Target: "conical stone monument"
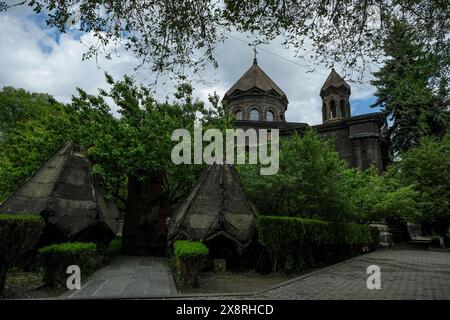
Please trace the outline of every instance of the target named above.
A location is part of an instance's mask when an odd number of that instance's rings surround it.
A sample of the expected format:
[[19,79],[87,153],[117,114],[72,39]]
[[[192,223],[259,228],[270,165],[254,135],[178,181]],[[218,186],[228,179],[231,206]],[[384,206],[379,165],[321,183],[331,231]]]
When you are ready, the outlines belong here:
[[38,170],[15,192],[0,205],[0,212],[13,214],[24,213],[41,215],[45,220],[45,226],[40,243],[45,244],[69,241],[90,241],[96,243],[100,250],[104,250],[112,238],[117,234],[119,213],[116,206],[105,198],[102,188],[96,184],[91,174],[91,164],[81,148],[70,141]]
[[207,244],[213,256],[226,259],[225,255],[231,250],[238,254],[242,254],[247,247],[251,244],[255,236],[257,211],[249,200],[238,175],[234,167],[230,165],[214,164],[205,169],[198,183],[180,207],[174,214],[170,221],[168,237],[169,244],[179,239],[200,240]]

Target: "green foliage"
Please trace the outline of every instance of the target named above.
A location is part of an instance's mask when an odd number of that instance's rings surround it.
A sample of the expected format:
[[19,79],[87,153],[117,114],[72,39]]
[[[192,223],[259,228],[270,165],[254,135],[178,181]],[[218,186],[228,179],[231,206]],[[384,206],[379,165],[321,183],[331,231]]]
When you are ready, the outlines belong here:
[[346,198],[341,196],[345,191],[345,186],[342,182],[346,174],[347,166],[345,162],[341,160],[333,145],[330,141],[320,138],[314,130],[308,130],[302,137],[295,133],[290,138],[282,139],[280,143],[279,172],[275,175],[263,176],[259,175],[259,165],[238,165],[237,168],[242,181],[251,199],[260,209],[264,207],[264,214],[276,215],[281,212],[291,215],[303,215],[310,217],[319,216],[326,219],[345,219]]
[[209,251],[208,249],[202,242],[196,241],[179,240],[174,243],[174,252],[176,257],[180,259],[185,260],[193,258],[204,257],[208,255]]
[[[169,71],[185,79],[186,67],[194,71],[201,71],[207,62],[212,62],[216,67],[215,53],[219,44],[229,37],[230,29],[255,35],[255,43],[263,43],[278,38],[299,56],[320,62],[325,61],[331,64],[343,64],[347,67],[360,66],[364,68],[380,60],[380,50],[387,33],[390,20],[404,16],[413,27],[413,31],[427,44],[428,49],[441,54],[443,67],[448,73],[448,59],[449,45],[448,36],[450,28],[449,3],[445,0],[396,0],[378,1],[356,0],[325,1],[321,0],[289,1],[262,0],[258,1],[223,1],[203,0],[181,1],[164,0],[152,1],[121,1],[119,5],[111,5],[111,0],[81,0],[75,1],[27,0],[8,5],[8,1],[0,1],[0,11],[19,5],[29,5],[35,12],[45,16],[48,25],[64,32],[69,28],[87,32],[98,38],[98,43],[88,47],[84,57],[95,57],[100,53],[111,59],[111,51],[104,48],[119,42],[124,43],[124,48],[140,59],[144,65],[149,63],[153,72]],[[76,18],[72,16],[71,12],[77,12]]]
[[269,176],[260,176],[258,166],[252,165],[238,165],[237,168],[243,183],[251,199],[264,215],[277,215],[281,212],[289,216],[299,216],[311,218],[317,217],[323,220],[346,222],[354,222],[366,224],[388,218],[395,218],[405,221],[413,220],[417,215],[415,196],[416,191],[409,184],[405,184],[392,169],[379,175],[373,167],[364,171],[349,168],[345,162],[341,160],[334,147],[330,141],[320,137],[311,129],[302,136],[295,134],[290,138],[286,138],[280,142],[279,172],[275,175]]
[[403,154],[402,159],[396,165],[397,174],[402,180],[404,184],[409,185],[417,192],[415,198],[418,205],[420,214],[417,219],[422,222],[426,222],[431,224],[439,235],[444,236],[450,223],[450,133],[447,133],[441,140],[429,137],[423,138],[418,146]]
[[13,191],[30,175],[36,170],[66,142],[70,129],[65,107],[50,96],[46,94],[31,93],[24,90],[5,87],[0,92],[0,202]]
[[179,240],[174,242],[174,253],[176,260],[177,269],[185,285],[193,286],[194,287],[198,286],[198,276],[204,264],[206,259],[209,252],[208,248],[202,243],[198,241]]
[[31,93],[23,89],[16,89],[12,87],[3,87],[0,91],[0,136],[6,135],[20,123],[34,119],[38,119],[45,115],[57,112],[57,107],[61,105],[51,96],[47,94],[35,93]]
[[379,234],[377,229],[366,225],[335,223],[316,220],[293,217],[267,216],[259,216],[257,221],[258,237],[259,241],[267,250],[273,262],[273,272],[283,268],[287,257],[290,256],[294,261],[294,268],[297,269],[301,263],[307,266],[321,262],[336,261],[360,252],[363,247],[375,249],[379,241]]
[[95,243],[75,242],[66,242],[68,243],[55,244],[44,247],[39,249],[38,252],[41,255],[49,255],[54,254],[63,256],[64,254],[69,256],[74,255],[78,255],[83,256],[89,254],[95,253],[96,247]]
[[450,129],[450,113],[448,109],[448,97],[447,80],[437,57],[435,53],[425,50],[425,45],[413,28],[404,20],[394,20],[388,32],[388,37],[384,44],[384,52],[388,58],[381,69],[374,74],[377,79],[371,82],[377,89],[377,100],[372,107],[381,107],[383,112],[393,122],[390,131],[392,145],[395,152],[402,152],[418,144],[420,137],[432,135],[440,137]]
[[50,245],[39,249],[38,251],[44,270],[44,275],[43,279],[46,284],[52,286],[64,285],[67,277],[66,271],[68,266],[73,265],[77,265],[79,266],[83,276],[88,275],[92,270],[94,266],[94,261],[96,254],[97,246],[93,243],[75,242],[73,243],[63,243]]
[[39,215],[25,214],[0,214],[0,296],[2,295],[6,279],[6,274],[9,267],[13,265],[14,262],[33,249],[40,237],[44,226],[44,220]]
[[405,222],[414,220],[418,214],[416,200],[415,202],[416,191],[409,185],[403,183],[392,168],[380,175],[376,171],[372,166],[370,169],[363,171],[355,169],[349,170],[346,178],[348,194],[348,203],[349,213],[352,221],[360,223],[368,223],[380,221],[387,218]]
[[[205,115],[209,122],[221,125],[224,117],[223,109],[216,106],[213,110],[207,110],[202,102],[192,99],[192,87],[188,84],[181,84],[175,95],[176,101],[172,103],[167,102],[159,102],[153,99],[148,87],[136,85],[132,78],[126,76],[120,81],[116,81],[107,74],[106,79],[110,87],[109,91],[101,90],[99,96],[92,96],[78,88],[78,96],[73,98],[72,103],[69,108],[74,129],[72,136],[73,140],[88,148],[88,155],[94,162],[93,173],[101,177],[106,184],[107,188],[111,195],[124,199],[127,194],[127,179],[134,176],[139,182],[144,182],[163,172],[165,190],[170,203],[176,203],[182,199],[191,188],[203,168],[203,165],[174,165],[171,159],[171,150],[178,142],[171,140],[172,132],[176,129],[183,128],[192,132],[198,113]],[[104,99],[112,99],[121,117],[115,117]]]
[[121,254],[122,250],[122,237],[116,237],[110,242],[106,252],[106,255],[111,258],[117,256]]

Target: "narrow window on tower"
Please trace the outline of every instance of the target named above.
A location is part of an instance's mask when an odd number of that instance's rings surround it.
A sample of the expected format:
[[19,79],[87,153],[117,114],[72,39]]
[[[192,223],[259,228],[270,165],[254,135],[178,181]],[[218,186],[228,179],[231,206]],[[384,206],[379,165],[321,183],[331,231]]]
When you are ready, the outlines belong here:
[[340,102],[340,106],[341,116],[343,117],[347,117],[346,110],[345,106],[346,104],[344,100],[341,100]]
[[337,117],[337,115],[336,104],[334,100],[331,100],[330,105],[330,111],[331,115],[330,115],[332,119]]

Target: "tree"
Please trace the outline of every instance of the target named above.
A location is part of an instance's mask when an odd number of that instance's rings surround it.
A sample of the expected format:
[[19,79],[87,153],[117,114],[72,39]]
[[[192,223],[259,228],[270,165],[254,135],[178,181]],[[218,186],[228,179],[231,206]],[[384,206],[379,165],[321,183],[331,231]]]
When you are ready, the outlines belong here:
[[301,136],[295,133],[290,137],[280,141],[279,171],[276,175],[261,176],[258,165],[245,164],[236,166],[250,198],[265,215],[289,215],[311,217],[319,217],[332,220],[341,220],[346,218],[346,199],[342,197],[345,186],[342,182],[346,172],[346,164],[338,155],[330,141],[319,138],[316,132],[309,130]]
[[435,138],[429,137],[422,138],[418,146],[411,149],[402,155],[402,159],[398,162],[397,167],[398,173],[406,185],[407,184],[412,185],[417,194],[416,199],[420,214],[418,221],[430,223],[434,228],[437,234],[445,240],[450,222],[450,134],[448,133],[440,140]]
[[353,68],[363,60],[363,68],[380,58],[380,51],[391,19],[403,17],[414,27],[414,32],[424,40],[428,51],[438,53],[442,70],[448,75],[449,69],[448,63],[450,20],[449,2],[445,0],[430,1],[426,0],[335,0],[275,1],[271,0],[251,1],[184,0],[180,1],[162,0],[133,1],[85,0],[70,1],[52,0],[18,0],[13,4],[0,1],[0,11],[19,5],[29,5],[35,12],[47,14],[47,23],[63,32],[71,28],[75,28],[84,32],[92,32],[99,41],[88,48],[85,58],[102,53],[111,58],[111,51],[108,46],[124,47],[140,58],[143,64],[150,63],[155,71],[170,71],[181,75],[186,66],[197,72],[208,61],[215,63],[215,47],[226,38],[232,30],[251,33],[257,38],[256,43],[265,42],[280,37],[299,54],[309,46],[313,47],[305,53],[330,64],[340,63]]
[[385,220],[390,221],[405,222],[412,221],[418,217],[415,198],[416,192],[411,185],[405,184],[396,174],[394,167],[391,167],[381,175],[377,174],[376,169],[372,167],[364,171],[354,169],[350,169],[347,176],[349,196],[348,200],[350,215],[352,220],[359,223],[368,224]]
[[292,137],[283,139],[280,144],[279,172],[271,176],[259,176],[259,166],[246,164],[237,166],[242,181],[251,199],[264,215],[279,215],[300,216],[328,220],[352,222],[367,224],[384,220],[394,220],[403,222],[410,221],[417,218],[416,202],[415,198],[416,192],[412,186],[400,179],[393,168],[379,176],[374,167],[364,171],[348,167],[345,161],[341,160],[331,141],[320,137],[312,129],[307,131],[301,136],[295,133]]
[[0,92],[0,202],[18,187],[25,179],[42,165],[52,155],[61,147],[68,138],[69,126],[69,121],[64,105],[57,102],[51,95],[36,93],[31,93],[24,90],[5,87]]
[[[92,96],[78,88],[78,96],[74,97],[70,106],[73,126],[75,129],[72,135],[73,139],[88,149],[88,155],[94,161],[93,173],[100,176],[105,183],[110,194],[120,199],[129,206],[126,190],[140,184],[145,185],[152,182],[155,178],[163,175],[165,188],[169,201],[174,204],[183,199],[198,177],[203,165],[172,164],[171,155],[171,150],[177,142],[171,140],[172,132],[176,129],[183,128],[192,132],[198,114],[203,114],[209,122],[216,121],[219,125],[223,116],[223,110],[208,110],[202,102],[192,99],[192,87],[188,84],[181,84],[175,96],[177,101],[173,103],[165,102],[159,102],[153,99],[147,87],[136,85],[131,77],[125,76],[123,80],[117,81],[107,74],[106,79],[110,87],[109,91],[101,90],[98,96]],[[115,117],[105,99],[111,99],[116,106],[120,117]]]
[[4,137],[10,133],[18,124],[31,120],[39,119],[51,113],[57,113],[61,111],[61,104],[56,101],[53,97],[47,94],[37,93],[31,93],[23,89],[18,89],[11,87],[3,87],[0,91],[0,137]]
[[[425,51],[423,42],[409,25],[404,20],[394,21],[389,31],[389,35],[383,47],[385,55],[389,57],[382,68],[374,74],[377,79],[371,82],[377,89],[376,95],[378,100],[371,107],[381,107],[383,112],[393,123],[390,129],[391,140],[394,151],[399,152],[405,151],[417,144],[421,137],[430,135],[440,137],[450,129],[450,111],[447,106],[448,96],[445,86],[446,81],[442,74],[436,56],[432,53]],[[435,81],[440,86],[432,86]],[[433,90],[438,87],[439,91]]]

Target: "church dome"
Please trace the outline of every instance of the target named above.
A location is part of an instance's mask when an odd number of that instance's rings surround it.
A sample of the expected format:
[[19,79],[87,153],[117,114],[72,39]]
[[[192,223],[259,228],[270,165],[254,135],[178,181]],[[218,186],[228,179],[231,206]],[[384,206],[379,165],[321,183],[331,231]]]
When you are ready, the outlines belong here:
[[275,83],[258,65],[255,58],[253,64],[226,93],[223,100],[227,103],[226,111],[235,115],[237,120],[261,121],[274,122],[285,122],[285,112],[287,109],[288,100],[285,94]]
[[255,59],[254,63],[234,85],[227,91],[225,95],[225,99],[229,98],[233,96],[252,91],[254,89],[259,90],[267,94],[277,96],[287,102],[287,98],[285,94],[265,72],[260,68]]

